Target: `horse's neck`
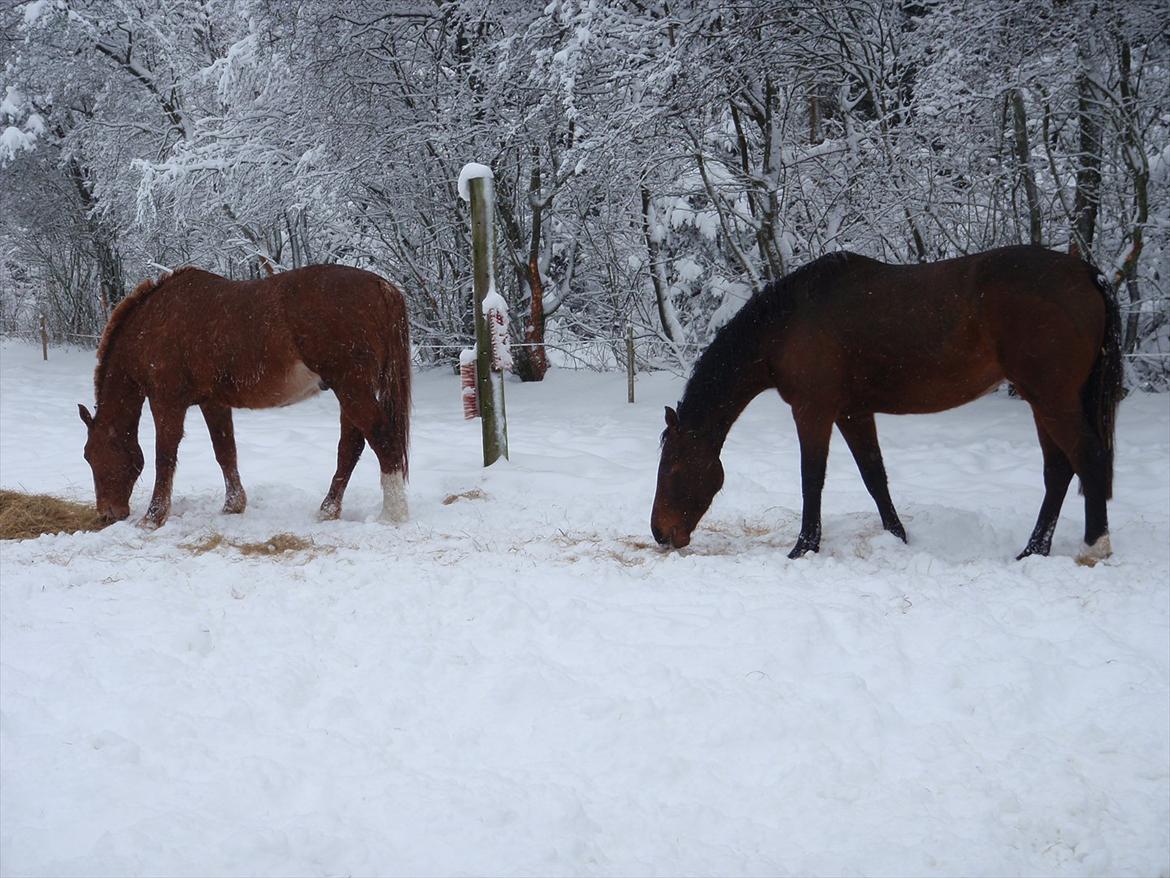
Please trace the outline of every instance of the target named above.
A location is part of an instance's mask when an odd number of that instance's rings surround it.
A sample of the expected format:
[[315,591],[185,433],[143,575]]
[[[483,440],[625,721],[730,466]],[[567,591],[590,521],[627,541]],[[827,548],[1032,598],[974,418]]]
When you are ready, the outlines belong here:
[[[102,419],[119,431],[132,431],[136,433],[145,399],[145,394],[140,385],[130,374],[123,363],[115,356],[103,366],[101,382],[96,394],[97,410]],[[114,352],[108,352],[106,357],[111,357]]]
[[696,373],[691,382],[700,381],[705,385],[702,400],[687,401],[686,394],[679,408],[679,417],[684,429],[692,430],[711,439],[717,449],[721,449],[729,431],[748,404],[759,394],[773,385],[771,375],[765,360],[751,345],[743,352],[751,351],[731,368],[727,363],[711,370],[709,374]]

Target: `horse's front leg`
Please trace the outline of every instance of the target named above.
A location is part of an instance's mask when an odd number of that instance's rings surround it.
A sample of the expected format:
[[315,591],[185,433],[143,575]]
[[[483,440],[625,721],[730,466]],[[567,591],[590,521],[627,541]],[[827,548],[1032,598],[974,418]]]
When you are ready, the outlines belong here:
[[229,406],[209,402],[199,405],[208,428],[217,461],[221,467],[225,484],[225,500],[223,512],[227,514],[237,514],[245,512],[247,497],[239,476],[236,443],[235,445],[232,411]]
[[884,528],[905,543],[907,539],[905,530],[894,508],[888,489],[888,482],[877,437],[875,420],[873,414],[840,417],[837,421],[838,428],[850,449],[866,487],[878,509]]
[[157,528],[167,520],[170,509],[174,474],[177,462],[177,450],[182,438],[186,410],[186,406],[150,401],[156,432],[156,477],[152,497],[146,513],[139,525],[146,528]]
[[787,557],[793,559],[798,558],[810,551],[819,552],[821,533],[821,500],[833,423],[833,417],[822,412],[793,407],[800,447],[803,507],[801,530],[796,544]]

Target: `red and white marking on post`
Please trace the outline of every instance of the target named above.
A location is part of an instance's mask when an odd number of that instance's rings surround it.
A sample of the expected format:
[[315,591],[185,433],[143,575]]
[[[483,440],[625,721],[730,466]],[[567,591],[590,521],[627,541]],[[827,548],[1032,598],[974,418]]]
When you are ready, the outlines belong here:
[[478,398],[476,388],[476,352],[474,348],[466,348],[460,354],[459,360],[464,419],[473,419],[479,416]]
[[510,371],[514,364],[511,356],[508,323],[508,312],[505,300],[493,287],[484,298],[482,305],[484,315],[487,322],[491,340],[491,368],[498,372]]

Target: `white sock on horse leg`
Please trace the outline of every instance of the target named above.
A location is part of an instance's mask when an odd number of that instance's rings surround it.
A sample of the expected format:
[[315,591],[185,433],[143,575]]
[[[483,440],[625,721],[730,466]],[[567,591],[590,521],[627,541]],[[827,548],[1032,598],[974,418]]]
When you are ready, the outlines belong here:
[[403,474],[399,471],[391,473],[381,473],[381,481],[383,492],[383,509],[380,519],[392,523],[402,523],[408,519],[408,511]]
[[1081,550],[1077,557],[1077,562],[1087,566],[1092,566],[1097,562],[1109,558],[1112,553],[1109,533],[1105,533],[1096,540],[1091,546],[1083,544]]

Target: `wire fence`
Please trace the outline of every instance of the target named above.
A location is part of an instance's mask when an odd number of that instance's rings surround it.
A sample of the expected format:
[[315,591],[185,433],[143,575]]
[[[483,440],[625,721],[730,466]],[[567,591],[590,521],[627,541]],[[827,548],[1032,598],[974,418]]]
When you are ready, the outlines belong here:
[[[531,349],[543,347],[550,366],[555,368],[597,371],[622,371],[628,369],[625,337],[601,338],[547,341],[542,344],[519,341],[508,346],[513,349]],[[651,346],[664,352],[699,352],[707,346],[702,343],[672,343],[658,337],[639,336],[635,338],[635,361],[646,369],[677,368],[678,362],[667,364],[661,354],[654,354],[647,349]],[[33,329],[22,331],[0,331],[0,338],[42,343],[46,360],[50,347],[71,344],[96,347],[102,336],[93,333],[49,332]],[[463,343],[436,343],[426,342],[412,345],[415,361],[420,365],[439,365],[447,363],[442,356],[426,356],[431,352],[450,352],[455,364],[461,351],[475,348],[474,339]],[[1155,372],[1170,376],[1170,352],[1134,352],[1121,355],[1136,366],[1147,364]]]
[[[626,337],[612,338],[596,338],[566,341],[560,340],[542,343],[521,342],[508,344],[510,349],[517,350],[543,348],[550,367],[576,370],[607,371],[619,371],[627,368]],[[474,340],[464,344],[443,344],[421,343],[412,346],[416,352],[416,360],[424,361],[423,352],[435,352],[450,351],[456,355],[463,350],[474,349]],[[430,359],[432,363],[440,359],[436,357]]]

